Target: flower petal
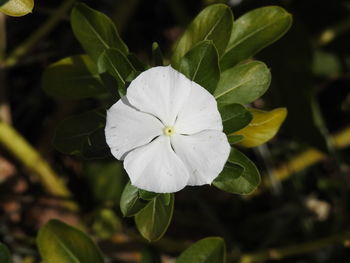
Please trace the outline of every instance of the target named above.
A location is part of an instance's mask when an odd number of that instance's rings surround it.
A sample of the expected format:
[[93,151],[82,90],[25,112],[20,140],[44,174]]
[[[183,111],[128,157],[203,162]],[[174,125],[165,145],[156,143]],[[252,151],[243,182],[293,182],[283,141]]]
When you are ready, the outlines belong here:
[[186,186],[189,176],[188,172],[184,164],[174,152],[171,147],[169,136],[160,136],[147,145],[146,145],[134,150],[127,155],[124,161],[124,167],[130,178],[132,185],[145,190],[158,193],[167,193],[179,191]]
[[149,113],[157,117],[167,126],[173,126],[177,115],[181,108],[183,103],[187,98],[191,89],[192,82],[182,74],[174,69],[170,66],[165,67],[155,67],[145,71],[138,76],[135,80],[133,80],[127,90],[127,98],[132,105],[141,111]]
[[105,130],[105,134],[107,143],[111,149],[111,153],[119,160],[123,159],[124,155],[134,148],[147,144],[156,137],[162,134],[164,125],[156,118],[146,113],[140,112],[128,105],[125,97],[124,97],[112,106],[107,112],[107,117]]
[[197,185],[210,184],[219,174],[222,170],[230,154],[230,147],[226,135],[219,131],[211,130],[208,130],[189,136],[177,134],[171,137],[171,142],[176,154],[177,154],[187,167],[190,173],[190,177],[187,185]]
[[217,107],[217,103],[214,97],[205,89],[196,83],[193,82],[190,94],[184,104],[181,110],[178,114],[175,126],[175,132],[182,134],[192,134],[200,132],[204,130],[215,130],[222,131],[223,129],[221,116],[219,112]]

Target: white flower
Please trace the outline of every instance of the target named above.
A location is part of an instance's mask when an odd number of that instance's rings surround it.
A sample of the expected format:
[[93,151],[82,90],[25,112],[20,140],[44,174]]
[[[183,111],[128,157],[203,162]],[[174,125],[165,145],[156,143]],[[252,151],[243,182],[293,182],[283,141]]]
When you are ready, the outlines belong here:
[[222,120],[217,108],[216,100],[208,91],[169,66],[167,67],[154,67],[140,74],[128,87],[126,96],[121,99],[108,110],[105,130],[106,140],[114,157],[120,160],[124,160],[124,167],[133,185],[141,189],[159,193],[166,193],[179,191],[187,185],[199,185],[210,184],[222,170],[229,156],[230,148],[226,135],[222,131]]

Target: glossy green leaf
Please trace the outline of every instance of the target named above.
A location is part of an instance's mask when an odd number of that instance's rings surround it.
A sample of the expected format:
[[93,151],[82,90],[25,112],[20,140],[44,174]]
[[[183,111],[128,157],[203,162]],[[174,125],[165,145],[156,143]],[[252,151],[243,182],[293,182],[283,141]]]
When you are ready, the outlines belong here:
[[44,72],[42,78],[42,86],[44,90],[48,95],[67,99],[79,99],[91,97],[104,93],[107,91],[103,86],[96,67],[92,60],[86,55],[75,55],[77,56],[68,57],[60,60],[50,65]]
[[120,204],[121,211],[122,213],[125,217],[129,217],[134,215],[137,213],[148,204],[148,202],[140,198],[139,194],[139,190],[138,188],[134,186],[129,182],[125,187],[121,197]]
[[129,61],[125,55],[117,49],[106,49],[101,55],[98,60],[97,66],[100,73],[108,71],[107,72],[110,74],[117,80],[118,84],[118,89],[121,96],[123,96],[126,94],[126,90],[125,85],[128,78],[134,71],[136,71],[132,64]]
[[10,263],[11,259],[10,253],[8,249],[4,244],[0,243],[0,262],[3,263]]
[[253,117],[251,113],[242,105],[240,104],[235,103],[233,104],[225,105],[219,109],[222,118],[224,131],[226,134],[230,134],[243,128],[248,125],[251,121]]
[[271,75],[270,71],[264,63],[257,61],[253,61],[238,65],[221,73],[220,80],[214,93],[214,97],[217,99],[218,103],[223,105],[235,103],[246,104],[251,102],[263,95],[269,87],[271,79]]
[[241,61],[251,57],[262,49],[276,41],[286,33],[291,26],[292,22],[292,16],[282,8],[277,6],[268,6],[266,7],[259,8],[245,14],[233,23],[232,31],[230,39],[226,48],[225,54],[222,58],[220,64],[223,71],[235,65]]
[[122,225],[120,220],[113,210],[109,209],[100,209],[94,216],[92,227],[93,230],[96,236],[103,239],[107,239],[112,237],[113,235],[122,230]]
[[187,249],[180,255],[176,261],[176,263],[226,263],[226,248],[225,243],[223,239],[218,237],[208,237],[201,240],[195,243]]
[[199,13],[189,26],[177,43],[172,58],[172,65],[176,68],[178,68],[181,58],[191,49],[199,42],[205,40],[213,40],[214,44],[217,49],[220,57],[225,50],[231,35],[227,32],[231,32],[232,28],[233,20],[233,16],[231,10],[227,5],[221,4],[215,4],[209,6]]
[[76,37],[84,49],[91,57],[95,61],[97,61],[102,52],[107,49],[111,48],[115,48],[120,50],[123,54],[128,54],[128,49],[124,42],[121,39],[117,31],[115,26],[111,20],[104,14],[93,9],[82,3],[78,3],[73,9],[71,13],[71,25],[74,33]]
[[57,263],[75,263],[79,262],[84,263],[103,263],[104,261],[99,249],[87,235],[81,231],[57,220],[52,220],[40,229],[37,239],[37,244],[41,256],[44,262]]
[[197,83],[208,90],[211,93],[213,93],[220,77],[220,71],[218,61],[218,54],[216,49],[212,41],[206,40],[199,43],[190,50],[181,60],[179,70],[191,80]]
[[158,193],[150,192],[145,190],[139,189],[139,197],[144,200],[149,201],[153,199],[154,198],[160,194]]
[[152,47],[152,61],[154,66],[163,66],[163,55],[161,50],[157,42],[153,42]]
[[63,121],[57,128],[54,136],[53,143],[56,149],[63,153],[68,154],[80,155],[85,158],[102,158],[110,155],[110,151],[108,145],[106,144],[104,132],[105,122],[105,110],[93,110],[82,114],[70,117]]
[[175,195],[171,194],[171,198],[169,204],[166,204],[166,198],[163,198],[163,195],[159,195],[147,204],[148,205],[135,215],[135,219],[136,225],[141,235],[149,241],[154,241],[158,240],[163,236],[167,229],[171,221],[173,213],[174,205],[174,196]]
[[119,205],[122,192],[127,182],[127,176],[123,167],[122,163],[116,160],[109,162],[89,162],[85,164],[84,174],[86,177],[92,193],[95,200],[102,203],[115,204]]
[[27,14],[32,12],[34,5],[34,0],[2,0],[0,3],[0,11],[10,16],[15,16],[15,17],[27,15]]
[[254,163],[247,157],[236,149],[231,147],[231,152],[228,160],[228,164],[225,165],[224,169],[218,177],[214,180],[213,185],[222,190],[230,193],[239,194],[249,194],[257,188],[261,181],[259,172],[256,167]]

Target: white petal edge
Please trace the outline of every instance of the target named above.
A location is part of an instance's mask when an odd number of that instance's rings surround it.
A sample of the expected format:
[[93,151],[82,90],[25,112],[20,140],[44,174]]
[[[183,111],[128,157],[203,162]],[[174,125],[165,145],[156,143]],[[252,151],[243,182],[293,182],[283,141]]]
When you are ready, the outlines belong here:
[[122,160],[127,153],[137,147],[147,144],[156,137],[162,134],[164,126],[157,118],[148,114],[138,111],[127,104],[125,96],[107,110],[105,133],[107,143],[111,150],[111,152],[115,158]]
[[183,135],[177,134],[171,137],[171,142],[176,154],[177,154],[186,166],[190,173],[189,178],[188,185],[198,185],[211,184],[212,182],[219,174],[222,171],[230,153],[230,145],[225,134],[219,131],[211,130],[207,130],[196,134],[190,135]]
[[124,167],[128,174],[132,185],[145,190],[158,193],[167,193],[176,192],[185,187],[188,181],[189,177],[188,171],[183,163],[175,153],[171,147],[169,136],[160,136],[150,143],[134,150],[127,155],[124,161]]
[[173,126],[177,115],[181,108],[183,103],[189,95],[191,88],[191,81],[181,73],[175,70],[170,65],[165,67],[154,67],[141,73],[135,80],[133,80],[127,90],[127,97],[131,105],[132,105],[141,111],[149,113],[157,117],[167,126]]
[[184,104],[182,108],[178,114],[176,122],[175,127],[176,132],[182,134],[194,134],[200,132],[204,130],[215,130],[222,131],[223,129],[221,116],[218,110],[216,101],[212,94],[211,94],[205,89],[196,83],[192,82],[191,92]]

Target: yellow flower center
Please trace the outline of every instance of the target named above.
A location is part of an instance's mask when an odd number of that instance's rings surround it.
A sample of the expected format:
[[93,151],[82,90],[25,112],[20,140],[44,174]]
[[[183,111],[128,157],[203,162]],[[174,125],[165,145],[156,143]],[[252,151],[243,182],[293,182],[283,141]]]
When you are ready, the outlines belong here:
[[172,136],[175,132],[173,127],[170,127],[168,126],[163,129],[164,135],[168,136]]

